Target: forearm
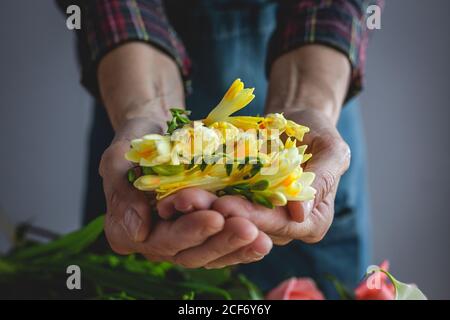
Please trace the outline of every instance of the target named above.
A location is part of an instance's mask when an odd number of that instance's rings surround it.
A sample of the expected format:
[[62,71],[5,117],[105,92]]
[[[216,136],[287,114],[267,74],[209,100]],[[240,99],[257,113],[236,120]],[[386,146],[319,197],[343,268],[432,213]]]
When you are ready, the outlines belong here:
[[345,55],[334,49],[321,45],[307,45],[279,57],[273,64],[271,69],[267,101],[266,106],[266,113],[277,112],[282,112],[291,113],[308,109],[312,109],[321,112],[335,124],[337,123],[343,102],[347,93],[350,79],[351,67],[349,60]]
[[175,62],[168,56],[150,45],[138,42],[130,42],[111,51],[100,61],[97,74],[102,101],[106,109],[114,130],[121,128],[128,122],[143,120],[151,123],[155,126],[164,126],[169,117],[169,107],[184,107],[184,96],[182,80],[179,70]]

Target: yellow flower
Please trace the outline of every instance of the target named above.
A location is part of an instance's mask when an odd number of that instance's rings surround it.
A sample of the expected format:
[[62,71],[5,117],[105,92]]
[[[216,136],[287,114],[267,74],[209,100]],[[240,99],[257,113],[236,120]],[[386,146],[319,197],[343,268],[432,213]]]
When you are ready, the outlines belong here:
[[256,130],[246,130],[248,131],[243,131],[239,134],[237,142],[234,149],[234,155],[235,159],[241,162],[247,157],[256,158],[258,155],[261,141],[257,139],[257,134]]
[[254,88],[248,88],[244,89],[244,83],[240,79],[236,79],[233,83],[220,102],[216,107],[212,110],[204,121],[205,125],[210,125],[215,122],[226,121],[229,116],[243,108],[247,105],[253,100],[255,96],[253,94]]
[[238,128],[243,130],[258,129],[259,127],[259,123],[264,120],[264,117],[243,116],[237,116],[233,117],[228,117],[226,121],[231,124]]
[[139,139],[135,139],[131,141],[131,149],[126,153],[125,158],[131,162],[138,163],[142,166],[152,166],[166,163],[166,162],[170,161],[171,145],[169,136],[163,136],[156,134],[149,134]]
[[295,137],[298,141],[302,141],[304,136],[304,134],[309,132],[309,128],[298,124],[291,120],[287,120],[286,128],[285,133],[290,137]]
[[222,122],[216,122],[210,125],[209,128],[214,129],[218,135],[221,139],[221,143],[225,143],[227,141],[232,141],[236,140],[239,134],[239,129],[235,126],[232,124],[228,122],[220,121]]
[[296,148],[299,150],[299,154],[303,155],[302,156],[302,162],[301,160],[302,165],[304,163],[313,157],[311,153],[306,154],[305,152],[308,146],[307,145],[303,145]]
[[277,113],[273,113],[267,115],[264,120],[260,123],[259,127],[262,129],[276,129],[282,132],[285,130],[287,124],[287,120],[284,118],[283,114]]
[[177,165],[181,163],[187,164],[191,162],[192,158],[197,157],[201,158],[213,154],[218,148],[221,142],[219,136],[214,129],[205,127],[201,122],[197,121],[191,126],[189,125],[176,130],[172,133],[171,138],[174,144],[172,152],[172,164]]
[[304,148],[299,148],[295,147],[294,140],[289,139],[290,142],[287,142],[287,148],[275,154],[270,161],[270,165],[275,166],[276,171],[261,170],[261,174],[256,175],[253,180],[264,179],[268,180],[270,184],[268,191],[279,192],[285,196],[288,201],[301,201],[314,199],[315,189],[311,187],[313,181],[315,176],[313,172],[304,172],[300,165],[303,160],[303,156]]
[[[269,207],[286,205],[288,201],[301,201],[313,199],[316,191],[311,185],[314,179],[314,172],[304,172],[301,164],[311,158],[311,154],[306,154],[307,145],[300,145],[305,133],[309,132],[309,128],[286,119],[282,113],[272,113],[264,117],[230,116],[244,107],[254,98],[253,89],[245,89],[243,82],[237,79],[231,86],[221,101],[203,121],[176,122],[170,136],[150,135],[132,141],[132,148],[126,155],[127,159],[143,166],[152,166],[152,170],[147,170],[145,175],[129,179],[137,189],[145,191],[156,191],[157,199],[161,199],[181,189],[192,187],[198,187],[220,195],[229,194],[242,196],[253,202]],[[289,137],[284,143],[281,139],[283,132]],[[183,164],[190,164],[194,158],[195,164],[187,166]]]

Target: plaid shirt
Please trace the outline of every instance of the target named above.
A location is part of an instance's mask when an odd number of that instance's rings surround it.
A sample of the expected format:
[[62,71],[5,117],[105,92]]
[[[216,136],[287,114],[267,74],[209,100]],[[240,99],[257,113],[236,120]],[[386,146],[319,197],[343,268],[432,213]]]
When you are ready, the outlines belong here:
[[[83,11],[83,29],[78,32],[82,70],[82,82],[93,95],[98,95],[98,89],[96,81],[96,67],[101,58],[112,49],[128,41],[141,41],[149,43],[164,51],[174,59],[178,65],[185,80],[189,78],[191,62],[182,43],[166,17],[162,0],[58,0],[59,5],[64,9],[70,4],[79,3]],[[369,5],[376,4],[382,5],[383,0],[279,0],[279,7],[277,17],[277,26],[269,44],[269,50],[267,58],[267,70],[269,70],[273,61],[282,54],[306,44],[318,43],[330,46],[338,50],[347,56],[352,66],[352,75],[347,100],[351,98],[361,91],[362,87],[368,39],[368,31],[366,27],[366,10]]]

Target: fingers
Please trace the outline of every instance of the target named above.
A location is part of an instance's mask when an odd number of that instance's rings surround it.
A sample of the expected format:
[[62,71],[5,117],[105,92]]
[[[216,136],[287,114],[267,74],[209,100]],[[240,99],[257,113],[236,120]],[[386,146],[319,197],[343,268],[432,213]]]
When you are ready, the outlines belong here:
[[266,233],[271,234],[286,227],[291,222],[292,222],[285,207],[277,207],[274,209],[270,209],[257,204],[255,204],[243,198],[236,196],[224,196],[217,199],[212,205],[212,209],[221,213],[226,217],[243,217],[249,220],[257,226],[262,231]]
[[[127,238],[135,242],[141,242],[145,240],[148,235],[150,228],[150,206],[148,197],[143,193],[133,188],[126,179],[126,172],[130,166],[123,156],[129,147],[127,143],[115,143],[105,151],[102,157],[99,170],[102,177],[107,207],[107,213],[106,217],[108,222],[105,226],[105,231],[109,239],[116,236],[118,239],[114,241],[119,243],[121,238]],[[115,226],[120,223],[121,227]],[[120,232],[124,233],[119,235]]]
[[[224,196],[219,198],[213,203],[212,208],[221,213],[226,217],[242,217],[251,221],[258,229],[271,236],[277,244],[285,244],[289,242],[289,239],[296,239],[311,242],[316,242],[323,237],[331,223],[333,215],[333,206],[334,194],[330,193],[326,200],[314,208],[308,218],[301,223],[291,220],[287,207],[278,207],[271,209],[252,203],[245,199],[235,196]],[[295,202],[292,206],[299,206]]]
[[302,241],[308,243],[316,243],[323,239],[331,225],[333,220],[334,214],[334,206],[335,192],[333,191],[326,196],[324,200],[314,207],[309,217],[309,219],[302,223],[303,227],[303,235],[301,238]]
[[192,212],[196,210],[205,210],[210,209],[212,204],[217,198],[217,196],[210,192],[201,189],[195,188],[186,188],[188,189],[183,189],[159,201],[157,205],[157,209],[160,216],[164,219],[168,219],[172,217],[176,212],[188,213]]
[[173,221],[160,221],[146,241],[138,245],[138,252],[163,256],[168,256],[173,257],[179,252],[186,249],[197,246],[205,242],[208,238],[222,230],[224,225],[224,217],[215,211],[206,210],[194,212],[188,215],[184,215]]
[[314,205],[314,200],[311,200],[302,202],[298,201],[289,201],[287,205],[287,208],[289,213],[292,220],[300,223],[305,221],[311,213],[313,209]]
[[312,184],[312,185],[317,191],[315,198],[315,205],[323,201],[327,195],[335,189],[341,176],[348,168],[350,164],[350,150],[347,144],[338,135],[331,134],[327,135],[324,135],[319,138],[314,139],[312,149],[313,147],[314,157],[306,163],[305,171],[310,171],[315,173],[316,177]]
[[182,251],[175,256],[175,262],[186,267],[193,268],[201,267],[212,261],[229,254],[253,242],[258,236],[258,229],[249,221],[243,218],[235,217],[226,220],[223,230],[199,246]]
[[207,264],[205,268],[209,269],[216,268],[222,268],[226,266],[244,263],[249,263],[254,262],[260,260],[269,253],[273,245],[271,239],[263,232],[259,231],[257,238],[250,244],[234,252],[219,258]]

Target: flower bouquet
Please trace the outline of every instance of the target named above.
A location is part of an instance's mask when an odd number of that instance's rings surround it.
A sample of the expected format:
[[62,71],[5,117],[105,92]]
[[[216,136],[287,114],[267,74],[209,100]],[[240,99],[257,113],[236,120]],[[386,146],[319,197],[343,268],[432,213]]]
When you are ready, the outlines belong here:
[[237,78],[233,83],[220,102],[205,119],[194,121],[189,119],[190,112],[182,109],[171,109],[172,119],[168,123],[168,130],[166,135],[150,134],[131,141],[131,149],[125,154],[125,158],[136,165],[128,171],[128,180],[139,190],[156,192],[156,199],[161,199],[181,189],[191,187],[201,188],[215,193],[219,196],[228,194],[242,196],[253,202],[270,208],[287,205],[287,201],[301,201],[314,199],[315,190],[310,186],[314,179],[314,172],[304,172],[301,165],[313,156],[306,153],[307,145],[302,144],[302,139],[310,129],[285,118],[282,113],[269,114],[265,117],[241,116],[232,115],[242,109],[254,99],[253,89],[244,88],[244,83]]

